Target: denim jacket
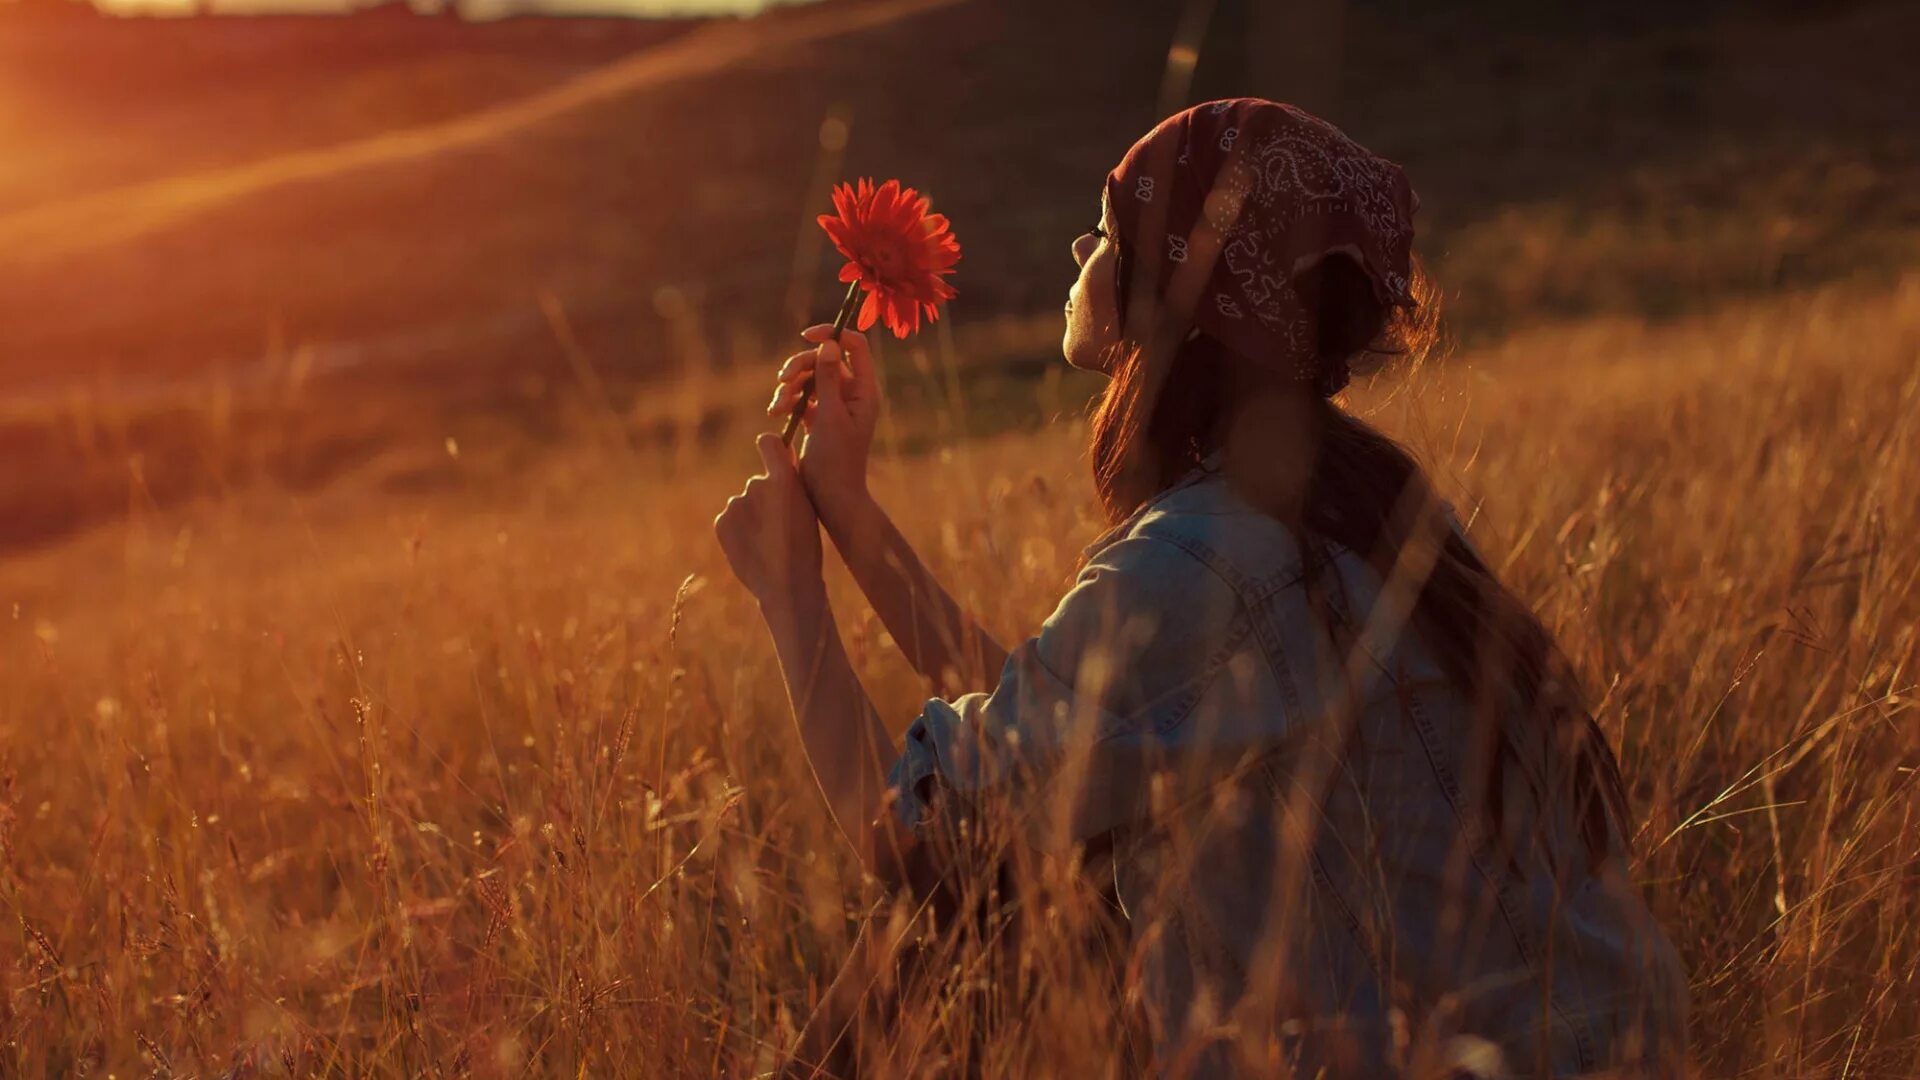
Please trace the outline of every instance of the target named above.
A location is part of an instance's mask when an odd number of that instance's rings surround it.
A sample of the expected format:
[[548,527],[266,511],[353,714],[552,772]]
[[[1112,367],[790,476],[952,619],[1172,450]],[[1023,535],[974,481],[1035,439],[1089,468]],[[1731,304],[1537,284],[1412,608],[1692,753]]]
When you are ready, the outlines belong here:
[[[1629,880],[1622,847],[1589,858],[1541,739],[1512,731],[1521,767],[1502,770],[1507,837],[1489,836],[1477,811],[1468,707],[1413,632],[1359,637],[1357,674],[1316,620],[1294,534],[1237,496],[1210,460],[1095,544],[1077,581],[1034,637],[1012,651],[994,691],[926,703],[889,778],[906,825],[923,827],[939,786],[972,806],[995,800],[1018,816],[1031,843],[1052,849],[1105,834],[1114,838],[1114,884],[1139,950],[1142,992],[1161,1073],[1191,1076],[1267,1075],[1280,1060],[1302,1075],[1389,1076],[1435,1045],[1470,1065],[1456,1074],[1572,1075],[1613,1066],[1640,1074],[1676,1072],[1685,1042],[1686,979],[1676,954]],[[1337,547],[1320,579],[1356,625],[1367,624],[1382,582],[1364,559]]]

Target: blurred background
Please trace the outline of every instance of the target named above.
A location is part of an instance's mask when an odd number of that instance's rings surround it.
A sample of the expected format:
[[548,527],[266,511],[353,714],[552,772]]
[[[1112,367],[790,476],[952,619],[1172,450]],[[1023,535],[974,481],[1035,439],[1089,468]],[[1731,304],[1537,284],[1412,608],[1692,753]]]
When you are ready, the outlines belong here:
[[1036,423],[1085,399],[1083,383],[1036,394],[1057,372],[1058,310],[1073,273],[1067,245],[1097,215],[1099,180],[1130,142],[1168,111],[1212,97],[1249,93],[1302,103],[1409,168],[1422,199],[1417,247],[1443,286],[1455,342],[1494,341],[1524,325],[1613,313],[1668,320],[1732,299],[1855,279],[1891,281],[1920,258],[1919,6],[1884,2],[1533,3],[1516,0],[1200,0],[1118,4],[1093,0],[468,0],[375,5],[326,0],[7,0],[0,2],[0,548],[46,544],[139,501],[165,505],[242,484],[308,488],[391,453],[383,483],[434,485],[449,437],[510,467],[582,426],[581,406],[640,441],[719,426],[729,410],[752,409],[799,327],[831,316],[836,265],[812,221],[836,179],[899,175],[952,217],[965,251],[951,312],[921,343],[976,406],[958,422],[978,429]]
[[[1105,523],[1088,489],[1081,417],[1098,386],[1058,356],[1073,237],[1095,222],[1104,174],[1156,120],[1190,102],[1247,93],[1301,102],[1408,169],[1421,198],[1416,246],[1445,295],[1445,344],[1435,365],[1358,382],[1344,404],[1417,452],[1498,571],[1566,649],[1624,766],[1638,823],[1634,871],[1693,974],[1695,1076],[1920,1076],[1920,723],[1920,124],[1920,3],[1426,0],[465,0],[365,6],[328,0],[0,0],[0,1076],[573,1075],[762,1075],[874,897],[817,796],[755,608],[727,573],[709,523],[750,472],[775,369],[842,294],[816,218],[839,179],[899,176],[950,216],[965,252],[941,320],[909,341],[875,340],[887,401],[871,483],[930,567],[1003,642],[1032,633]],[[1044,950],[1018,959],[1038,990],[985,1022],[996,1067],[971,1068],[967,1022],[930,1050],[965,1075],[1115,1075],[1117,990]],[[929,693],[832,556],[824,567],[849,655],[896,733]],[[1071,945],[1049,904],[1038,950]]]

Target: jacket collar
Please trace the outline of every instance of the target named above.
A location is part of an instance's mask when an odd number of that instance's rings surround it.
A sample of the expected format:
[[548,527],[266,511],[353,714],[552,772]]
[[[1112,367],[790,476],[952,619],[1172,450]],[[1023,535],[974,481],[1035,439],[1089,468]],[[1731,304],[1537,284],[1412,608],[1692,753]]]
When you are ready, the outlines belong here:
[[1204,456],[1198,464],[1136,508],[1126,519],[1104,531],[1082,550],[1082,564],[1090,561],[1102,551],[1127,535],[1142,518],[1156,509],[1175,493],[1218,476],[1222,471],[1224,451],[1217,448]]

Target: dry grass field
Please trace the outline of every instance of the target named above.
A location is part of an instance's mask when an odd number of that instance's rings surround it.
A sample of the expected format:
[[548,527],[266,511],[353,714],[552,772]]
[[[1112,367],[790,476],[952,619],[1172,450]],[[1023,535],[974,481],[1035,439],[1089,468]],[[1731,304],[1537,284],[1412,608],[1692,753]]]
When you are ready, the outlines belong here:
[[[822,265],[807,226],[823,176],[896,173],[935,191],[967,244],[956,303],[931,334],[880,357],[890,399],[874,486],[931,565],[1004,643],[1027,635],[1052,608],[1099,523],[1080,445],[1091,384],[1056,361],[1069,236],[1090,222],[1099,177],[1150,116],[1180,5],[1114,21],[1109,0],[844,0],[722,26],[524,20],[474,28],[387,11],[336,22],[39,23],[0,21],[0,571],[0,1077],[748,1076],[769,1069],[884,893],[858,873],[805,769],[769,644],[711,537],[711,518],[756,467],[753,413]],[[1354,388],[1348,403],[1418,451],[1498,568],[1560,637],[1622,756],[1637,822],[1635,872],[1690,966],[1696,1076],[1914,1077],[1920,1060],[1920,144],[1911,125],[1919,8],[1891,2],[1662,5],[1354,4],[1341,123],[1409,166],[1423,194],[1421,245],[1449,297],[1449,354]],[[1028,867],[1017,949],[962,948],[944,996],[910,1002],[882,1075],[1122,1076],[1122,997],[1069,946],[1093,916],[1067,865]],[[896,732],[926,694],[830,554],[828,577],[855,666]],[[1199,64],[1196,93],[1227,80],[1217,49]]]
[[[0,1052],[6,1075],[750,1075],[793,1030],[877,889],[861,881],[799,759],[770,651],[710,539],[709,520],[753,462],[744,424],[717,439],[641,450],[582,437],[505,482],[479,467],[426,495],[346,482],[305,497],[256,492],[169,513],[133,508],[126,522],[0,565],[0,902],[7,914]],[[1695,994],[1695,1053],[1702,1075],[1905,1076],[1920,1066],[1920,930],[1920,711],[1914,708],[1920,614],[1920,278],[1888,290],[1840,288],[1737,305],[1664,326],[1619,318],[1543,328],[1356,391],[1354,405],[1422,450],[1507,576],[1544,614],[1581,669],[1622,752],[1640,821],[1637,872],[1687,956]],[[886,457],[877,484],[930,561],[1005,639],[1025,633],[1049,610],[1095,522],[1072,418],[1051,427]],[[998,1076],[1042,1075],[1113,1056],[1114,1006],[1053,937],[1027,938],[1006,998],[939,1017],[908,1071],[967,1064]],[[883,711],[904,727],[923,692],[843,578],[834,578],[850,650]],[[930,421],[898,412],[885,437]],[[440,446],[457,474],[475,454]]]

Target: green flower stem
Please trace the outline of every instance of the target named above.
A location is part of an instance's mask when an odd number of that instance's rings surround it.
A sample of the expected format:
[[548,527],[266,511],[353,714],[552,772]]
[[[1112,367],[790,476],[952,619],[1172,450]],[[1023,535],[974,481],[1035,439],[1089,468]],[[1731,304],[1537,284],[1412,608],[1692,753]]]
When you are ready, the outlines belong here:
[[[784,443],[790,446],[798,430],[809,400],[813,395],[815,387],[815,377],[809,376],[803,387],[803,395],[790,415],[781,436]],[[851,282],[844,300],[833,324],[833,342],[840,344],[840,334],[851,320],[859,299],[860,279]]]

